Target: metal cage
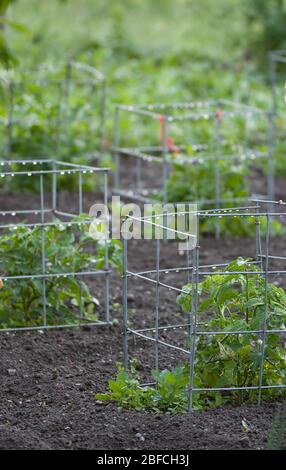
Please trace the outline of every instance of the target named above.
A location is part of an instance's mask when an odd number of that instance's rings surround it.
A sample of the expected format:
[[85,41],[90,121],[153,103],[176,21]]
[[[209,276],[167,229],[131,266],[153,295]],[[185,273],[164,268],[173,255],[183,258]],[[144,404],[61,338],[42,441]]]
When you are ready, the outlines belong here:
[[[30,324],[26,327],[21,320],[20,324],[8,328],[2,321],[1,331],[20,330],[28,330],[69,327],[85,324],[94,325],[105,325],[110,323],[109,302],[109,263],[108,240],[103,241],[104,247],[104,258],[103,267],[99,269],[93,265],[75,271],[68,265],[61,271],[50,263],[47,251],[46,230],[59,229],[64,235],[66,230],[74,231],[77,238],[77,231],[89,226],[92,220],[87,214],[89,209],[85,200],[84,185],[86,178],[92,178],[94,182],[94,199],[108,206],[108,169],[70,163],[53,160],[15,160],[13,161],[0,161],[0,182],[6,181],[5,187],[7,192],[12,181],[16,179],[26,178],[35,179],[39,185],[33,184],[33,188],[38,187],[38,194],[32,193],[33,197],[29,199],[30,206],[26,207],[25,196],[20,208],[16,205],[21,202],[21,197],[16,198],[16,202],[4,195],[4,202],[0,211],[0,228],[2,233],[7,235],[15,233],[20,229],[29,234],[31,230],[36,230],[39,238],[40,253],[38,257],[37,272],[31,272],[27,269],[19,275],[15,272],[8,275],[3,270],[3,266],[0,261],[0,276],[4,284],[3,292],[10,283],[15,283],[19,286],[28,281],[41,283],[42,311],[38,311],[38,317],[35,321],[36,325]],[[61,323],[61,315],[57,316],[57,312],[51,315],[51,321],[48,317],[47,282],[55,280],[55,290],[57,280],[72,279],[80,284],[80,300],[76,306],[71,305],[71,318]],[[102,296],[103,306],[100,305],[96,318],[90,319],[85,318],[82,296],[82,287],[81,280],[89,279],[91,292],[95,295],[100,291]],[[66,178],[76,178],[78,189],[76,193],[68,193],[68,200],[63,207],[61,199],[61,180],[66,181]],[[97,248],[94,240],[90,239],[91,243],[87,249],[95,254]],[[18,259],[22,269],[24,260]],[[13,311],[9,313],[13,324]],[[76,219],[80,214],[81,218]],[[47,246],[51,250],[51,245]]]
[[[123,239],[124,252],[123,257],[124,274],[123,281],[124,356],[124,363],[127,371],[129,367],[130,357],[140,358],[140,347],[149,349],[149,358],[140,369],[143,387],[147,385],[156,387],[156,382],[151,375],[151,369],[159,371],[171,365],[176,366],[182,363],[187,363],[189,368],[188,403],[189,411],[193,410],[194,396],[199,393],[209,393],[230,394],[242,391],[257,393],[257,400],[260,405],[265,390],[282,390],[286,388],[285,379],[272,384],[264,381],[265,361],[265,353],[270,335],[277,334],[281,339],[285,338],[285,328],[270,328],[268,320],[272,313],[269,308],[268,299],[271,279],[280,285],[285,278],[286,270],[285,266],[286,256],[283,252],[271,253],[271,224],[277,219],[285,221],[285,202],[255,201],[252,206],[211,210],[198,210],[196,215],[199,226],[200,220],[214,218],[219,224],[226,218],[234,219],[245,218],[254,228],[253,247],[248,242],[244,249],[254,253],[246,266],[256,265],[257,269],[242,272],[225,270],[228,263],[219,261],[209,264],[202,260],[203,252],[198,238],[193,251],[187,251],[179,266],[173,256],[167,256],[168,266],[161,255],[162,245],[175,242],[164,239],[151,240],[143,242],[150,245],[145,249],[152,250],[153,265],[139,271],[129,268],[129,239]],[[263,298],[264,302],[263,314],[259,325],[255,328],[248,327],[247,332],[235,327],[228,332],[217,327],[214,331],[207,326],[212,314],[212,306],[208,317],[202,321],[199,314],[200,304],[199,287],[202,280],[207,277],[220,276],[231,276],[239,273],[247,278],[260,276],[263,278],[264,292]],[[229,335],[244,336],[251,346],[252,335],[259,338],[259,361],[257,365],[257,382],[247,386],[236,386],[209,388],[200,388],[196,386],[196,355],[198,339],[203,337],[210,341],[213,336],[225,337]],[[132,283],[144,283],[144,298],[152,288],[153,307],[151,307],[153,320],[146,320],[138,307],[130,313],[128,301]],[[186,292],[182,286],[188,283],[192,298],[189,314],[176,315],[176,299],[178,295]],[[161,226],[164,215],[158,215],[140,219],[141,226],[150,225],[155,229]],[[166,305],[173,305],[173,315],[165,315]],[[190,235],[186,230],[185,235],[187,241]],[[169,216],[177,217],[179,215],[175,212]],[[182,213],[184,217],[189,215],[187,211]],[[130,216],[130,221],[136,221],[134,217]],[[165,225],[166,233],[171,229]]]
[[[168,180],[176,164],[186,168],[198,165],[211,164],[210,181],[214,181],[214,189],[209,199],[203,200],[198,197],[186,202],[194,202],[205,208],[218,207],[222,204],[243,204],[251,199],[251,194],[241,198],[223,196],[222,187],[224,177],[220,169],[222,163],[234,168],[240,165],[248,165],[252,168],[263,164],[265,180],[263,196],[274,200],[274,162],[272,148],[271,122],[269,113],[254,107],[222,99],[203,102],[139,105],[130,106],[118,105],[115,112],[115,132],[113,152],[115,165],[114,184],[113,192],[126,198],[144,202],[158,199],[158,195],[163,202],[183,202],[171,199],[168,193]],[[251,188],[254,197],[262,194]],[[186,183],[191,187],[195,182],[189,179]],[[255,176],[251,175],[250,183],[255,182]]]
[[50,155],[62,159],[69,160],[73,157],[85,156],[86,163],[98,158],[104,145],[105,131],[105,116],[106,82],[104,75],[91,66],[71,60],[66,64],[44,64],[32,69],[1,71],[0,82],[3,95],[0,110],[0,124],[1,140],[4,144],[2,152],[6,159],[21,158],[28,158],[32,155],[39,158],[45,158]]

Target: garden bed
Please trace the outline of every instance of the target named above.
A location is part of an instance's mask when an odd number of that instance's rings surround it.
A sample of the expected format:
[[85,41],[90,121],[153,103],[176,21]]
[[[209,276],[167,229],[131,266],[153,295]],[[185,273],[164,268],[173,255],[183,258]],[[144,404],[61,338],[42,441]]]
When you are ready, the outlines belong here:
[[[120,326],[75,329],[62,331],[1,333],[0,348],[1,352],[0,367],[1,380],[0,397],[0,448],[35,449],[77,449],[81,448],[104,449],[264,449],[272,424],[276,404],[265,403],[260,407],[256,406],[226,407],[180,415],[160,415],[119,409],[113,404],[104,405],[96,401],[95,394],[106,390],[107,382],[116,373],[116,363],[123,360],[123,351],[121,330]],[[252,244],[246,239],[228,239],[218,242],[211,238],[202,239],[204,261],[211,263],[219,257],[226,261],[240,255],[252,255]],[[148,291],[140,282],[135,284],[129,300],[131,309],[139,309],[142,317],[148,319],[153,313],[154,300],[152,291]],[[153,254],[146,254],[145,242],[131,242],[130,268],[152,266]],[[121,281],[118,275],[112,274],[111,300],[113,317],[121,319]],[[162,265],[167,267],[170,257],[176,258],[178,265],[184,264],[184,258],[179,256],[176,243],[162,247]],[[150,356],[152,347],[142,341],[135,349],[139,351],[138,366],[142,371]],[[173,303],[166,301],[162,308],[164,319],[175,313]],[[284,239],[276,238],[275,243],[276,251],[285,256]],[[173,365],[171,357],[166,367]],[[247,423],[247,433],[243,422]],[[94,202],[91,194],[90,203]],[[130,353],[133,349],[130,343]]]
[[[245,406],[234,408],[224,408],[184,415],[158,415],[142,412],[119,410],[112,403],[106,406],[95,403],[95,391],[104,390],[108,379],[115,371],[115,362],[122,358],[122,349],[120,328],[105,329],[99,328],[95,330],[51,331],[44,333],[22,333],[4,334],[1,338],[1,357],[0,368],[1,380],[0,401],[1,405],[0,420],[0,449],[170,449],[261,449],[265,447],[267,435],[271,427],[275,406],[271,404],[265,404],[260,407],[254,406]],[[249,432],[244,431],[242,420],[248,422]],[[11,375],[11,370],[16,370],[15,375]]]

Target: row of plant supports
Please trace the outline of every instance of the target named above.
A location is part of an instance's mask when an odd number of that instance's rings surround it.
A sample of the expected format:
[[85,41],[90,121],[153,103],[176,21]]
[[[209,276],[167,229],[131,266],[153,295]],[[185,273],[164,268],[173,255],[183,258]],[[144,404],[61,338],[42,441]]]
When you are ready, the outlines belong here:
[[93,67],[86,64],[71,60],[66,63],[44,64],[36,68],[10,70],[1,72],[0,83],[3,95],[3,107],[0,114],[0,132],[2,144],[2,153],[6,159],[14,159],[35,157],[40,158],[53,157],[69,159],[84,155],[86,162],[99,158],[104,146],[105,132],[106,90],[106,79],[104,75]]
[[[197,202],[199,207],[195,214],[199,228],[205,220],[215,221],[216,228],[226,220],[243,220],[255,230],[253,253],[240,270],[236,267],[228,270],[233,260],[206,265],[201,262],[201,249],[198,239],[193,250],[186,253],[186,266],[161,267],[161,243],[170,243],[165,239],[151,240],[155,248],[153,269],[135,272],[128,269],[128,240],[123,237],[123,316],[125,367],[128,368],[128,340],[131,336],[154,344],[153,366],[159,372],[170,350],[187,357],[189,380],[188,392],[189,410],[194,408],[195,397],[199,394],[220,393],[255,392],[260,403],[265,391],[285,388],[282,376],[274,374],[270,382],[265,381],[265,366],[269,338],[280,337],[285,333],[283,314],[272,311],[271,277],[283,277],[286,272],[283,266],[286,258],[270,252],[271,228],[277,218],[283,223],[285,217],[284,204],[275,202],[275,175],[274,152],[277,136],[275,121],[277,115],[275,106],[269,113],[253,107],[225,100],[211,100],[204,102],[126,106],[116,106],[114,154],[115,168],[113,192],[128,199],[144,202],[160,201],[164,203]],[[14,234],[20,233],[17,243],[24,239],[28,251],[29,241],[36,229],[35,254],[36,265],[27,266],[27,273],[19,272],[19,263],[24,263],[10,252],[12,261],[5,264],[1,273],[4,286],[3,301],[11,283],[19,298],[24,285],[23,296],[31,293],[36,297],[35,312],[41,307],[41,314],[25,326],[26,318],[13,325],[13,308],[9,312],[9,322],[2,324],[2,331],[69,327],[87,323],[94,325],[110,324],[109,303],[109,279],[111,258],[108,239],[100,247],[101,258],[90,256],[90,244],[83,248],[81,237],[92,220],[84,215],[84,179],[95,177],[97,188],[97,198],[108,206],[108,169],[53,159],[18,159],[15,154],[25,149],[21,146],[21,127],[25,120],[17,116],[19,99],[33,94],[36,99],[39,87],[45,87],[44,104],[48,110],[43,119],[50,118],[51,130],[57,130],[51,154],[64,155],[74,137],[73,122],[80,123],[82,102],[90,103],[90,92],[100,85],[98,133],[96,139],[93,126],[88,127],[88,135],[81,134],[84,142],[93,134],[90,146],[84,147],[84,155],[92,160],[99,158],[104,142],[105,86],[104,77],[92,68],[72,62],[58,71],[41,68],[34,83],[17,82],[8,75],[2,77],[8,90],[8,114],[2,121],[6,142],[5,146],[6,160],[1,161],[0,183],[7,190],[13,187],[14,179],[33,180],[33,190],[39,190],[31,207],[1,209],[3,240],[8,245]],[[200,319],[202,302],[201,293],[203,280],[219,277],[241,276],[248,283],[250,278],[263,289],[263,311],[255,328],[246,320],[247,328],[228,329],[213,328],[206,308],[202,323]],[[208,342],[221,336],[242,338],[251,352],[257,352],[253,384],[206,387],[197,385],[197,358],[200,338]],[[170,196],[169,180],[175,168],[199,168],[206,165],[209,180],[214,182],[211,197],[201,198],[199,189],[192,200],[182,201]],[[142,319],[132,318],[132,326],[128,312],[128,296],[130,284],[133,280],[150,284],[155,288],[154,324],[141,326]],[[83,263],[77,271],[72,261],[57,264],[57,255],[53,250],[53,241],[60,244],[60,233],[74,230],[71,238],[82,255]],[[161,311],[165,291],[174,295],[174,307],[179,296],[185,315],[181,323],[162,322]],[[225,185],[238,167],[247,167],[251,191],[237,197],[225,191]],[[85,277],[102,279],[105,305],[101,317],[90,307],[97,301],[81,280]],[[77,186],[77,200],[72,211],[60,208],[59,198],[62,182],[68,177],[73,187]],[[168,236],[169,229],[165,213],[159,225],[152,217],[142,219],[140,223],[162,228]],[[257,170],[265,177],[264,195],[251,188]],[[83,94],[78,102],[72,90],[79,87]],[[56,311],[59,306],[66,321],[60,322]],[[273,63],[285,56],[276,53],[271,56]],[[86,118],[87,122],[94,109],[88,105]],[[64,316],[73,304],[72,318]],[[124,179],[122,168],[129,171],[128,180]],[[183,235],[173,227],[172,236]],[[54,95],[53,86],[60,90],[60,95]],[[187,184],[192,188],[196,182],[188,179]],[[260,199],[253,204],[248,204],[253,197]],[[176,212],[167,215],[175,218],[181,215]],[[67,303],[64,290],[71,293]],[[187,231],[183,234],[188,241],[191,234]],[[129,165],[124,167],[123,159],[129,159]],[[62,259],[66,260],[69,254],[65,252]],[[48,285],[51,278],[57,281]],[[248,305],[248,315],[253,310]],[[64,282],[71,282],[67,289]],[[272,83],[275,88],[275,74]]]
[[[33,193],[33,198],[26,198],[22,204],[20,196],[16,200],[18,205],[12,208],[8,202],[0,209],[1,225],[1,238],[0,251],[6,251],[0,265],[0,275],[3,286],[0,292],[1,300],[1,330],[6,331],[74,327],[82,324],[107,325],[110,321],[109,277],[110,271],[109,240],[101,242],[101,246],[87,236],[92,219],[87,216],[89,208],[84,201],[86,190],[93,191],[96,198],[107,206],[108,202],[108,169],[93,165],[100,161],[105,143],[106,81],[105,76],[93,67],[70,59],[67,63],[46,64],[33,68],[2,71],[0,77],[3,100],[0,121],[2,152],[5,159],[0,162],[0,186],[4,194],[20,193],[25,190]],[[70,199],[69,204],[61,204],[61,195],[66,189],[76,191],[77,196]],[[98,285],[102,291],[102,301],[99,306]],[[53,246],[57,242],[58,250],[53,253]],[[18,302],[10,301],[9,297],[18,298]]]

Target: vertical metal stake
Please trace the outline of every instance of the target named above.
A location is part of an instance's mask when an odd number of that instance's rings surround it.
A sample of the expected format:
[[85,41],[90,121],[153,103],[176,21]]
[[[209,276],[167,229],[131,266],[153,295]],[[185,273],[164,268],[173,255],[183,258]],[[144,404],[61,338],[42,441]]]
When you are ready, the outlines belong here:
[[[41,223],[44,224],[45,220],[44,211],[44,192],[43,175],[41,172],[40,177],[40,194],[41,216]],[[41,236],[42,248],[41,253],[42,251],[42,274],[45,275],[46,271],[46,266],[45,245],[45,230],[44,226],[42,226]],[[48,326],[47,325],[47,321],[46,300],[46,280],[44,276],[43,279],[42,283],[43,287],[43,303],[44,327]]]
[[160,239],[159,237],[156,241],[156,294],[155,298],[156,302],[155,311],[155,340],[156,338],[155,347],[155,367],[156,371],[159,371],[159,342],[158,344],[159,338],[160,316]]
[[105,221],[106,225],[105,252],[105,268],[106,272],[105,279],[105,318],[106,322],[110,322],[110,287],[109,264],[109,231],[108,208],[108,171],[104,171],[104,205],[106,209],[106,216],[107,220]]
[[263,373],[265,353],[266,343],[266,338],[267,334],[266,334],[268,314],[268,286],[269,256],[269,251],[270,233],[269,220],[269,216],[267,213],[266,218],[267,225],[266,226],[266,241],[265,264],[265,275],[264,273],[265,280],[265,284],[264,307],[264,314],[262,332],[261,359],[260,364],[259,381],[258,404],[259,406],[261,403],[262,388],[263,380]]
[[124,235],[123,242],[123,325],[124,359],[124,367],[127,372],[128,370],[129,363],[128,350],[128,297],[127,299],[128,291],[127,266],[127,241]]
[[114,136],[114,143],[115,147],[114,154],[114,163],[115,167],[114,172],[114,187],[119,189],[120,185],[120,154],[119,149],[118,151],[120,141],[120,137],[119,132],[120,134],[119,123],[119,109],[120,108],[116,107],[115,112]]

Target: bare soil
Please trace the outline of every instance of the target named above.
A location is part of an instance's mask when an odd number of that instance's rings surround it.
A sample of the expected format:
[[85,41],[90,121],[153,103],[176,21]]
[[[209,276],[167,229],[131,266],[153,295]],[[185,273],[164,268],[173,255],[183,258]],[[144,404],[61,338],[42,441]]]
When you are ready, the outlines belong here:
[[[267,435],[271,429],[276,403],[268,403],[258,406],[226,407],[180,415],[162,415],[119,409],[113,404],[104,405],[96,401],[95,393],[106,390],[107,382],[115,374],[117,362],[123,359],[122,329],[121,322],[122,313],[117,304],[121,303],[122,289],[120,276],[113,272],[111,287],[112,316],[119,319],[119,326],[90,328],[86,327],[60,331],[0,333],[0,449],[158,449],[162,450],[185,449],[265,449]],[[201,241],[202,262],[207,264],[228,261],[240,255],[254,256],[255,251],[254,241],[234,239],[219,240],[209,237]],[[129,301],[131,320],[134,324],[150,325],[154,318],[154,291],[141,282],[135,282],[132,286]],[[154,267],[154,243],[148,241],[140,242],[130,242],[129,268],[138,271]],[[152,343],[130,341],[130,352],[136,355],[142,370],[146,371],[152,359]],[[177,243],[168,243],[162,247],[161,266],[166,268],[185,264],[185,258],[179,255]],[[174,293],[167,293],[162,299],[162,322],[173,322],[176,312]],[[10,199],[18,208],[36,205],[33,196],[20,196]],[[186,281],[185,275],[171,274],[168,279],[173,285],[182,286]],[[274,241],[276,253],[285,254],[285,240],[279,238]],[[0,196],[0,206],[7,209],[10,204],[8,196]],[[163,357],[164,366],[172,365],[175,356]],[[88,206],[95,202],[90,194],[84,203]],[[242,421],[247,421],[249,431],[245,432]],[[67,195],[62,195],[66,205],[69,200]]]

